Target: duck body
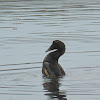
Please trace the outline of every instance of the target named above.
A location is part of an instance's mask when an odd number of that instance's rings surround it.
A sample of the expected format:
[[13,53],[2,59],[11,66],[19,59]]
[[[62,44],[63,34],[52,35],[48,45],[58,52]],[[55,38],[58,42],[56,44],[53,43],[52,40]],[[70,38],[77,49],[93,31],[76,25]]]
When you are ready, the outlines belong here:
[[55,78],[60,77],[65,75],[65,73],[63,69],[59,63],[58,64],[59,57],[65,53],[65,47],[64,43],[58,40],[55,40],[47,51],[47,52],[53,50],[57,50],[55,51],[54,51],[48,54],[45,58],[43,62],[43,66],[42,71],[43,75],[49,78]]

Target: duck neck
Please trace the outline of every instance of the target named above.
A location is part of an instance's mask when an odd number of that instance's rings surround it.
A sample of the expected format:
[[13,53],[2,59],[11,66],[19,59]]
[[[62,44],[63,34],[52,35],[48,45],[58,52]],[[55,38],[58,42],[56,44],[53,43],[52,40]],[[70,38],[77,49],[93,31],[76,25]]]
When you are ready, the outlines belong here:
[[58,62],[59,57],[63,55],[65,52],[65,50],[57,50],[55,51],[50,53],[49,56],[52,58],[50,59],[54,59],[53,60]]

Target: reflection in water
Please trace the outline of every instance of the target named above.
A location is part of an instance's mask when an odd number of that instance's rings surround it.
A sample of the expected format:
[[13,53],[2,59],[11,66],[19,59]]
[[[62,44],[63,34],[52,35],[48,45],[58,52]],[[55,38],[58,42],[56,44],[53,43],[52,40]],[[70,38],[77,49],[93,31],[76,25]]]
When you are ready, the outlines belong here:
[[67,100],[65,92],[61,92],[59,89],[60,86],[59,79],[50,79],[52,80],[47,81],[49,80],[45,80],[46,82],[45,81],[43,85],[46,91],[47,89],[48,91],[48,93],[44,94],[50,97],[50,99],[58,98],[56,99],[61,100]]

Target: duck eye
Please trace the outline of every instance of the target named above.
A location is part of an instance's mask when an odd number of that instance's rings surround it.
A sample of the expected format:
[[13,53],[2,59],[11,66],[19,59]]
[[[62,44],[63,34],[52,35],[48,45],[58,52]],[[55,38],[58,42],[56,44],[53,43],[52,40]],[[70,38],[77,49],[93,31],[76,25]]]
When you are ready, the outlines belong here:
[[57,40],[53,41],[53,44],[58,44],[59,42],[60,41]]
[[55,41],[52,42],[55,43]]

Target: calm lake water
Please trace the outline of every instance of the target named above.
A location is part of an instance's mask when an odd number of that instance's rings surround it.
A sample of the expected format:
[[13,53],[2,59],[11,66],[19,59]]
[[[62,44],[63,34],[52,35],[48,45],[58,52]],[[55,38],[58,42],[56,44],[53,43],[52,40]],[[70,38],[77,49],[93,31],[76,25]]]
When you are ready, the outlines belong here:
[[[100,0],[0,0],[0,98],[3,100],[60,100],[100,100]],[[47,54],[45,52],[51,44],[53,40],[57,40],[56,39],[60,40],[64,42],[66,46],[66,53],[60,58],[59,62],[63,67],[67,75],[63,78],[56,80],[43,79],[41,71],[42,69],[42,62],[44,58]]]

